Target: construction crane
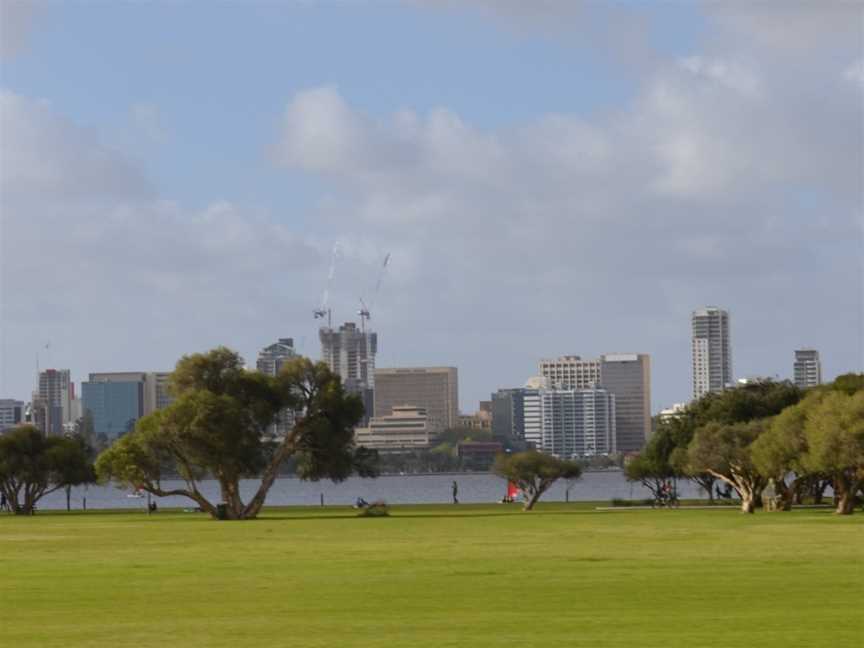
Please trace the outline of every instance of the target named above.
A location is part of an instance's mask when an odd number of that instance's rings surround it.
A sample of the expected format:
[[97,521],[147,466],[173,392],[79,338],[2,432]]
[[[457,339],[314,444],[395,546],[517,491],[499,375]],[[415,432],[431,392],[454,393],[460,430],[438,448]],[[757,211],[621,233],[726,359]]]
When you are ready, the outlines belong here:
[[314,319],[323,319],[326,315],[328,328],[332,329],[332,311],[329,305],[329,296],[335,272],[336,263],[340,253],[340,248],[338,240],[334,245],[331,256],[331,261],[328,274],[327,284],[322,297],[321,306],[313,311]]
[[[388,252],[384,258],[381,268],[378,275],[373,294],[371,303],[373,307],[381,286],[391,256]],[[367,306],[363,298],[360,298],[361,309],[357,312],[361,319],[361,331],[365,333],[365,324],[367,320],[371,319],[371,308]]]

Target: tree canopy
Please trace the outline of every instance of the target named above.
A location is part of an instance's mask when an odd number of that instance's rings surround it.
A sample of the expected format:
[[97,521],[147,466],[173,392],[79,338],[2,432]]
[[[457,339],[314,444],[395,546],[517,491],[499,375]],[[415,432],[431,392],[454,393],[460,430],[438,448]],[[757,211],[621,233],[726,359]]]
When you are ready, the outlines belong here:
[[767,482],[767,478],[762,475],[753,463],[751,455],[751,445],[767,429],[768,419],[763,419],[740,423],[724,424],[713,422],[698,428],[688,450],[688,460],[691,472],[705,472],[733,486],[741,496],[742,512],[753,513],[758,498]]
[[32,425],[22,425],[0,436],[0,490],[5,496],[12,511],[21,514],[31,514],[40,498],[64,487],[93,482],[95,478],[92,464],[89,459],[86,445],[78,438],[46,436]]
[[522,492],[525,499],[524,510],[530,511],[543,494],[559,479],[576,480],[582,475],[582,467],[577,461],[564,460],[534,451],[528,451],[509,455],[503,454],[497,457],[493,469],[496,474],[516,484]]
[[[256,518],[283,462],[293,457],[300,478],[343,480],[355,471],[362,476],[374,476],[376,453],[354,445],[353,429],[364,413],[361,399],[344,391],[340,378],[324,365],[300,357],[287,362],[276,377],[245,369],[238,353],[223,347],[204,353],[182,357],[171,377],[171,386],[176,399],[170,406],[140,419],[134,431],[123,437],[97,459],[98,476],[159,496],[178,495],[190,498],[215,518],[219,509],[200,491],[199,482],[206,477],[217,479],[228,519]],[[270,436],[267,428],[288,409],[296,415],[294,428],[281,439]],[[262,482],[250,500],[244,503],[239,490],[240,479],[260,477]],[[163,479],[178,475],[186,485],[180,488],[163,488]]]
[[805,450],[800,458],[805,470],[818,473],[826,473],[831,476],[833,488],[837,497],[837,513],[849,514],[853,513],[856,493],[864,486],[864,389],[850,394],[843,390],[836,390],[819,398],[808,399],[803,413],[804,421],[803,426]]

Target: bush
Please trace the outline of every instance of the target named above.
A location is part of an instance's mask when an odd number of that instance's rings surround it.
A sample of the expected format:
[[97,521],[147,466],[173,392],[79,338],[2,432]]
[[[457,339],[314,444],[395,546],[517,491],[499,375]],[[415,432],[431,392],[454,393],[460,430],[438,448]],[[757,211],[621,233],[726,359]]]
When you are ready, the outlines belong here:
[[389,507],[385,501],[381,500],[372,503],[361,510],[358,514],[359,517],[385,517],[389,516]]

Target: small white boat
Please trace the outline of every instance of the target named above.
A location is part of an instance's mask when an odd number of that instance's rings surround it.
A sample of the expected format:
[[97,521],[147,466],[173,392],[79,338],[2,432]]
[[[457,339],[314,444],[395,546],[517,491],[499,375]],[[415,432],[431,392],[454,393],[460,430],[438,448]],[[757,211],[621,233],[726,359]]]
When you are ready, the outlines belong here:
[[134,491],[136,492],[129,493],[125,496],[128,498],[142,498],[146,495],[141,491]]

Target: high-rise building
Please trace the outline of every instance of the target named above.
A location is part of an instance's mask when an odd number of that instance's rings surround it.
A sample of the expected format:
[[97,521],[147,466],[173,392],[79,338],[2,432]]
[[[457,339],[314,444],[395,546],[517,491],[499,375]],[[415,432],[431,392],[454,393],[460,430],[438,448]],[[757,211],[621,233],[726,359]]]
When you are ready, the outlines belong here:
[[374,373],[375,388],[374,411],[376,417],[385,416],[395,407],[404,406],[415,406],[426,410],[431,426],[443,429],[457,427],[459,422],[458,391],[458,382],[457,367],[415,367],[413,368],[396,368],[376,369]]
[[322,359],[332,371],[340,376],[347,392],[361,395],[366,411],[366,421],[372,411],[378,412],[374,407],[375,371],[375,359],[377,352],[377,333],[358,329],[355,323],[347,322],[337,330],[327,327],[319,328],[319,337],[322,347]]
[[[258,371],[267,375],[276,376],[286,362],[297,356],[292,338],[280,338],[277,342],[266,347],[259,352],[256,364]],[[274,436],[285,436],[293,428],[295,421],[295,412],[289,408],[285,408],[280,412],[276,421],[270,426],[269,433]]]
[[256,366],[258,371],[271,376],[277,375],[285,363],[289,360],[297,357],[293,342],[293,338],[279,338],[277,342],[266,347],[259,352],[257,359]]
[[616,417],[615,398],[608,390],[601,388],[561,390],[554,389],[540,390],[541,418],[541,434],[538,449],[545,453],[567,458],[611,453],[616,451]]
[[617,452],[636,452],[642,449],[651,434],[650,356],[646,354],[603,354],[601,358],[601,386],[614,395],[615,413],[615,447]]
[[493,438],[503,440],[520,440],[524,438],[524,406],[522,394],[524,389],[517,388],[515,389],[500,389],[491,395],[492,429]]
[[599,359],[584,359],[575,355],[564,356],[554,359],[540,360],[540,372],[550,389],[581,390],[602,387],[615,397],[615,418],[616,438],[613,445],[619,452],[635,452],[643,447],[651,432],[650,387],[650,358],[649,354],[603,354]]
[[25,411],[25,402],[13,399],[0,399],[0,435],[6,430],[16,426],[24,421]]
[[113,373],[90,373],[87,381],[82,383],[82,408],[92,419],[94,434],[113,440],[133,430],[138,419],[145,415],[147,376],[147,372],[115,372]]
[[548,380],[548,384],[551,388],[572,389],[584,389],[592,387],[601,383],[601,361],[597,359],[586,360],[577,355],[567,355],[552,359],[545,359],[540,361],[540,375]]
[[694,311],[691,316],[692,334],[692,354],[693,398],[697,399],[710,392],[722,391],[733,382],[730,339],[730,320],[728,311],[715,307],[705,307]]
[[795,350],[795,356],[793,372],[795,385],[802,389],[805,389],[822,384],[821,368],[821,364],[818,351],[811,349]]
[[36,424],[44,434],[55,435],[62,435],[64,431],[64,424],[68,423],[72,414],[72,401],[75,397],[74,390],[74,383],[71,382],[69,370],[48,369],[39,373],[39,382],[38,391],[34,393],[33,404]]

